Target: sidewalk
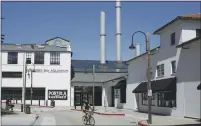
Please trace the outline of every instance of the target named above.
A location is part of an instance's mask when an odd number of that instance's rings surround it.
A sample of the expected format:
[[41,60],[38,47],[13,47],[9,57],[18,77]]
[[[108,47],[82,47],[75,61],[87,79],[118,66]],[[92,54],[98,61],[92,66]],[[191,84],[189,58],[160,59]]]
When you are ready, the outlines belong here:
[[[134,111],[134,110],[118,109],[114,107],[107,107],[107,108],[100,106],[95,106],[95,112],[93,112],[100,115],[104,115],[119,116],[127,116],[140,120],[145,120],[147,119],[147,115],[146,113],[142,113]],[[76,110],[73,106],[71,110],[77,111],[81,111],[81,107],[79,105],[78,107],[77,105]]]
[[192,119],[180,117],[166,116],[152,116],[152,124],[148,124],[147,121],[148,120],[142,120],[138,122],[138,125],[141,126],[157,125],[170,125],[179,126],[179,125],[183,126],[187,125],[185,126],[193,125],[198,126],[198,125],[200,126],[201,122],[200,123],[198,119]]
[[1,117],[2,121],[2,125],[31,125],[29,126],[33,125],[33,123],[40,117],[36,114],[27,114],[19,112],[13,112],[15,113],[10,113],[2,114],[2,119]]

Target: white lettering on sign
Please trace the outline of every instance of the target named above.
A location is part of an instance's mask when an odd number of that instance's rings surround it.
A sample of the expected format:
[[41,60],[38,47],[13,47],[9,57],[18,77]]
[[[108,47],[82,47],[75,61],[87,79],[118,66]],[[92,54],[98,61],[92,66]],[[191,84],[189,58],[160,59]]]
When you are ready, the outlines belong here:
[[[68,70],[62,69],[35,69],[35,72],[46,72],[50,73],[61,72],[68,72]],[[32,70],[33,70],[33,69],[32,68]]]
[[67,90],[48,90],[48,99],[51,100],[67,100]]

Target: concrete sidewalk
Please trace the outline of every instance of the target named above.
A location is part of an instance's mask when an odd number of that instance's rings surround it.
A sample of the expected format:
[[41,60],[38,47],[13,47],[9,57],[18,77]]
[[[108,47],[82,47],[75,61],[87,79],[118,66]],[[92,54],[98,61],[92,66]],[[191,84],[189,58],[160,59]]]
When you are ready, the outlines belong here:
[[147,121],[148,120],[144,120],[138,121],[138,125],[142,126],[157,125],[172,125],[177,126],[177,125],[179,126],[180,125],[182,126],[187,125],[185,126],[194,125],[192,126],[196,125],[194,126],[198,125],[200,126],[201,122],[197,119],[192,119],[180,117],[166,116],[152,116],[152,124],[148,124]]
[[26,114],[19,112],[15,112],[13,113],[9,113],[3,114],[1,120],[2,118],[2,125],[31,125],[29,126],[33,125],[33,123],[40,117],[36,114]]

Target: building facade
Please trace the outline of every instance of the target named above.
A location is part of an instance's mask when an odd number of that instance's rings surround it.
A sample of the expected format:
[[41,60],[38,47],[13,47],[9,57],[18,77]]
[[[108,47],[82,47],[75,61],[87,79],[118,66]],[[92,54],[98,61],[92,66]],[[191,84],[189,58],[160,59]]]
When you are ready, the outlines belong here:
[[[22,90],[23,84],[26,84],[26,104],[43,105],[50,106],[50,101],[55,99],[55,106],[71,106],[71,93],[70,95],[71,89],[71,84],[70,86],[71,78],[71,50],[69,42],[57,37],[46,42],[46,44],[39,45],[35,44],[9,44],[3,43],[2,46],[2,99],[3,101],[9,98],[14,99],[14,102],[21,103],[22,101]],[[62,45],[61,43],[67,43],[66,45]],[[52,44],[54,40],[57,43]],[[22,71],[26,68],[25,72]],[[51,44],[47,43],[50,42]]]
[[[196,118],[201,118],[200,111],[200,98],[200,90],[197,89],[197,87],[200,83],[200,32],[201,34],[200,25],[200,14],[194,14],[190,15],[179,16],[154,32],[154,34],[160,34],[160,47],[155,48],[151,52],[151,73],[152,77],[151,86],[153,94],[152,99],[152,113],[162,114],[167,115],[187,117]],[[123,107],[128,109],[132,109],[140,111],[147,112],[148,110],[147,91],[147,59],[145,54],[142,54],[128,61],[128,73],[127,88],[126,92],[127,96],[126,102]]]

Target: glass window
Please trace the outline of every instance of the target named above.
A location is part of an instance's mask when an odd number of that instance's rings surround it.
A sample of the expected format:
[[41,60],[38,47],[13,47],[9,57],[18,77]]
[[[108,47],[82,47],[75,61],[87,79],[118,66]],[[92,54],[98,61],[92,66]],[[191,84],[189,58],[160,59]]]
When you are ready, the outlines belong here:
[[2,78],[22,78],[22,72],[2,72]]
[[158,65],[157,68],[157,77],[165,76],[164,75],[164,64],[160,64],[162,65]]
[[60,63],[60,52],[50,52],[50,64],[57,65],[61,64]]
[[172,33],[171,36],[171,45],[175,45],[175,33]]
[[28,52],[26,54],[26,64],[31,64],[31,54],[32,53]]
[[18,64],[18,52],[8,52],[8,64]]
[[[142,93],[142,105],[148,105],[148,98],[147,93]],[[151,105],[153,106],[157,105],[155,104],[156,102],[155,103],[156,96],[155,92],[154,94],[153,92],[151,100]]]
[[176,91],[172,92],[159,92],[158,95],[158,106],[161,107],[176,107]]
[[196,37],[201,36],[201,29],[196,29]]
[[172,61],[171,64],[172,74],[176,73],[176,61]]
[[44,52],[35,52],[34,59],[34,64],[44,64]]

